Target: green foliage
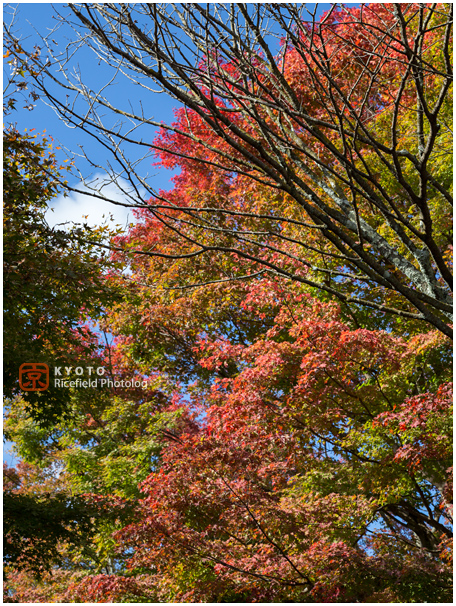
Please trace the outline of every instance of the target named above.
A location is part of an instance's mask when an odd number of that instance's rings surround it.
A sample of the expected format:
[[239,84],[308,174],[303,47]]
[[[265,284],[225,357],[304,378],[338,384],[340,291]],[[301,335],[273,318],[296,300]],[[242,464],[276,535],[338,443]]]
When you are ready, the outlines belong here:
[[[13,127],[4,130],[3,166],[4,210],[4,394],[8,399],[18,393],[18,377],[20,364],[36,362],[59,365],[65,362],[69,365],[78,358],[74,350],[81,346],[79,334],[81,320],[89,315],[94,319],[108,301],[113,300],[114,292],[102,278],[102,273],[114,265],[98,255],[94,246],[85,243],[86,239],[100,241],[106,235],[105,228],[92,229],[86,226],[76,226],[67,230],[49,227],[44,216],[50,200],[56,196],[62,183],[60,172],[64,167],[58,167],[50,139],[39,140],[35,134],[19,134]],[[65,389],[54,388],[52,381],[45,398],[41,392],[26,392],[23,396],[36,416],[44,423],[52,423],[64,412],[68,395]]]
[[62,543],[69,543],[72,548],[81,548],[83,552],[87,550],[94,532],[94,516],[98,512],[79,496],[45,493],[38,496],[30,494],[23,494],[15,490],[8,490],[3,495],[4,531],[4,563],[9,568],[30,570],[38,577],[63,560],[59,549]]

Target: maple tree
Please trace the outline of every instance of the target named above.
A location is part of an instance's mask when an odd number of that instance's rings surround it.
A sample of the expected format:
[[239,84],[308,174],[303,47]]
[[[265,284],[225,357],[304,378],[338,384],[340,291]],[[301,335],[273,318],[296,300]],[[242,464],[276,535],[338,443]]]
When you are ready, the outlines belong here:
[[[9,548],[5,553],[7,580],[5,600],[10,601],[73,601],[98,574],[120,576],[125,569],[126,554],[119,549],[111,534],[132,520],[141,491],[137,485],[156,469],[163,434],[175,430],[187,423],[185,410],[168,382],[159,376],[144,377],[108,342],[103,344],[103,336],[85,328],[79,350],[72,353],[79,356],[77,362],[107,368],[106,376],[131,386],[112,389],[98,386],[82,390],[70,389],[67,395],[67,414],[52,425],[42,423],[31,415],[26,401],[18,396],[10,402],[5,422],[5,434],[13,441],[16,454],[23,461],[16,473],[18,483],[6,495],[9,515],[5,527],[5,538]],[[52,524],[43,526],[42,531],[49,534],[49,541],[40,541],[41,528],[32,533],[37,524],[33,513],[44,508]],[[22,505],[33,504],[29,517],[24,520]],[[120,593],[125,593],[130,586],[127,579]],[[102,593],[104,597],[110,595],[106,586]],[[31,548],[25,549],[21,546],[29,543]]]
[[[164,125],[141,110],[116,105],[108,86],[99,91],[91,89],[80,74],[78,81],[64,75],[70,70],[67,57],[48,42],[41,57],[28,56],[34,68],[37,89],[55,106],[65,120],[113,147],[119,172],[131,180],[132,190],[128,204],[143,206],[145,201],[134,193],[141,186],[153,195],[147,210],[181,237],[182,255],[228,254],[233,251],[254,264],[266,270],[320,288],[354,307],[362,305],[402,317],[421,319],[451,336],[451,265],[450,261],[451,157],[446,154],[451,136],[451,5],[367,4],[359,8],[335,5],[319,19],[305,5],[283,4],[233,5],[159,4],[126,7],[88,4],[70,6],[77,20],[70,24],[98,56],[140,88],[141,103],[155,85],[183,104],[173,124]],[[205,174],[207,181],[195,180],[189,196],[169,197],[156,192],[135,169],[136,161],[128,158],[123,143],[158,149],[162,163]],[[210,185],[213,172],[226,182],[225,196],[212,198],[200,194]],[[90,114],[83,114],[47,84],[62,84],[62,90],[89,105]],[[111,128],[101,114],[108,111],[128,119],[133,128]],[[162,137],[147,139],[150,128],[163,128]],[[166,255],[160,248],[142,254]]]
[[[11,584],[22,601],[34,601],[44,595],[55,600],[102,601],[365,601],[369,599],[396,601],[445,601],[451,589],[448,562],[451,512],[450,347],[437,331],[406,339],[384,331],[355,328],[342,320],[339,306],[316,299],[300,287],[263,278],[254,283],[223,282],[181,293],[166,290],[167,279],[190,261],[142,261],[133,257],[130,267],[134,273],[125,300],[105,320],[119,335],[109,354],[119,374],[124,369],[162,367],[166,374],[154,378],[160,392],[112,394],[74,394],[73,421],[51,431],[35,430],[17,404],[7,423],[21,454],[45,465],[56,458],[63,462],[71,485],[81,491],[130,500],[133,510],[118,523],[99,528],[98,555],[86,570],[83,556],[37,584],[22,571],[12,574]],[[145,303],[145,275],[163,276],[153,296]],[[187,384],[181,396],[176,392],[178,377]],[[117,564],[110,572],[106,569],[106,557]],[[166,396],[166,382],[176,393]]]
[[[23,489],[24,476],[30,475],[30,465],[19,463],[18,468],[8,468],[4,463],[3,476],[4,485],[3,506],[4,534],[5,538],[3,556],[7,570],[11,567],[17,570],[25,569],[31,571],[39,577],[59,560],[58,547],[59,542],[68,542],[73,545],[85,545],[90,539],[93,528],[92,519],[97,512],[86,505],[83,499],[56,491],[54,486],[49,486],[50,482],[45,473],[36,473],[31,484],[35,487],[33,493]],[[41,494],[36,494],[37,484],[41,489]],[[50,492],[44,492],[47,486]]]
[[[111,61],[130,34],[138,43],[135,70],[142,71],[141,57],[159,57],[158,76],[148,64],[147,77],[158,80],[188,107],[176,110],[176,123],[160,130],[153,144],[159,164],[180,169],[169,192],[155,192],[150,200],[135,200],[137,223],[99,248],[110,248],[115,270],[104,276],[106,287],[122,294],[99,320],[97,332],[81,326],[69,353],[93,366],[104,365],[112,377],[146,381],[141,388],[71,390],[68,395],[69,417],[46,427],[31,416],[24,399],[14,399],[5,426],[23,463],[21,492],[35,495],[45,474],[54,492],[74,495],[107,514],[95,519],[84,545],[61,538],[52,556],[57,566],[37,579],[32,565],[9,565],[6,602],[445,602],[451,600],[452,477],[451,410],[451,362],[446,275],[437,268],[450,266],[448,192],[451,163],[444,149],[448,144],[448,8],[409,4],[334,8],[317,22],[303,24],[296,5],[172,6],[73,5],[72,9],[90,31],[99,35]],[[121,151],[122,131],[106,132],[94,107],[83,127],[105,133],[132,179],[135,171]],[[268,53],[261,18],[272,17],[283,38],[277,59]],[[181,55],[172,43],[166,56],[160,42],[179,31],[191,40]],[[153,45],[142,28],[147,17],[156,27]],[[45,66],[37,84],[45,95],[49,70]],[[78,118],[52,98],[70,122]],[[123,49],[123,61],[132,61],[131,49]],[[102,18],[116,26],[108,32]],[[312,201],[303,200],[310,187]]]
[[[309,601],[364,601],[373,598],[395,601],[444,600],[450,589],[449,572],[445,559],[451,534],[451,434],[448,345],[435,333],[417,336],[410,341],[381,331],[351,328],[342,321],[337,307],[264,279],[234,295],[232,284],[224,286],[233,306],[264,320],[263,330],[243,342],[228,338],[220,322],[218,337],[194,338],[202,367],[215,373],[209,385],[203,374],[190,392],[194,409],[203,413],[199,428],[178,434],[163,453],[162,470],[149,476],[142,486],[147,496],[140,504],[141,517],[118,535],[121,544],[130,544],[135,553],[129,565],[135,570],[155,569],[153,582],[161,601]],[[191,297],[176,296],[177,308],[187,303],[185,321],[174,315],[174,331],[192,337]],[[138,337],[140,347],[149,333],[149,347],[155,331],[153,320]],[[213,286],[217,301],[224,301],[219,285]]]

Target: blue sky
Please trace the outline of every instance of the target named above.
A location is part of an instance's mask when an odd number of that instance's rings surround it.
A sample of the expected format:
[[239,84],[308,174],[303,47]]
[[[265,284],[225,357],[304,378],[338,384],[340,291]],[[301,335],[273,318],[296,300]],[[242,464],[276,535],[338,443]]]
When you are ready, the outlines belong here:
[[[82,146],[89,157],[94,157],[102,167],[110,158],[110,153],[96,144],[90,136],[79,130],[73,129],[64,124],[57,114],[40,99],[31,111],[23,107],[25,103],[18,104],[18,110],[9,115],[7,120],[17,124],[19,131],[35,128],[38,133],[45,132],[54,138],[56,144],[74,154],[76,166],[86,178],[90,175],[104,182],[107,175],[101,170],[95,170],[81,157],[80,146]],[[95,224],[103,222],[102,215],[113,214],[114,222],[126,226],[128,210],[79,194],[72,194],[66,198],[60,196],[55,200],[54,213],[48,213],[48,221],[53,224],[67,220],[80,221],[83,215],[89,215],[88,224]],[[40,45],[40,34],[47,35],[57,23],[55,10],[50,3],[20,3],[17,7],[14,31],[19,34],[25,47],[30,49],[36,44]],[[111,75],[109,68],[102,63],[95,62],[92,52],[83,50],[77,56],[77,62],[87,82],[95,86],[108,80]],[[164,95],[150,93],[148,103],[156,120],[171,121],[176,103]],[[153,175],[152,184],[156,189],[169,187],[172,172],[152,166],[153,157],[141,163],[141,170]],[[137,95],[135,90],[114,84],[110,93],[113,102],[122,106],[128,103],[129,95]],[[71,35],[71,29],[62,27],[51,36],[63,48],[66,43],[65,37]],[[105,194],[123,202],[125,197],[112,185],[107,185]],[[137,150],[133,148],[129,151],[134,159],[144,155],[144,148]],[[11,11],[8,5],[4,5],[4,20],[9,22]],[[80,185],[80,180],[76,175],[68,180],[71,186]],[[62,14],[70,14],[70,9],[59,4],[58,10]],[[147,140],[153,141],[155,131],[149,129]],[[5,65],[3,78],[7,78],[11,66]],[[62,162],[66,156],[61,152]]]

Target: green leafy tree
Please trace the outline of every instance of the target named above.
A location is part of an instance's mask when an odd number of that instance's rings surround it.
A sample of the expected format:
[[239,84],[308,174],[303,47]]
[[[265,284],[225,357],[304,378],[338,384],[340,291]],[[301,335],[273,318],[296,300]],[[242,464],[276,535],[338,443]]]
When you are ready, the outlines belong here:
[[21,477],[24,467],[28,472],[30,466],[20,464],[18,469],[4,467],[3,473],[4,489],[3,501],[4,523],[4,562],[8,572],[9,568],[30,570],[38,577],[62,560],[57,545],[64,542],[84,548],[89,542],[94,529],[93,518],[98,512],[80,497],[68,495],[63,492],[56,492],[54,486],[48,493],[43,487],[46,483],[45,473],[36,474],[35,481],[40,488],[40,493],[32,492],[24,488]]
[[[15,128],[9,127],[3,133],[4,234],[4,393],[8,399],[19,393],[18,387],[19,367],[24,363],[38,362],[52,364],[67,362],[70,366],[81,355],[75,351],[80,343],[78,337],[83,321],[89,317],[94,318],[115,294],[101,277],[113,264],[98,255],[94,246],[83,243],[83,237],[101,241],[106,234],[106,228],[91,229],[87,226],[75,226],[69,229],[48,226],[45,216],[49,202],[58,194],[60,173],[63,168],[58,165],[50,139],[40,139],[31,133],[20,134]],[[39,392],[27,392],[22,395],[43,422],[53,422],[65,409],[66,391],[55,387],[51,383],[46,394],[46,403]]]

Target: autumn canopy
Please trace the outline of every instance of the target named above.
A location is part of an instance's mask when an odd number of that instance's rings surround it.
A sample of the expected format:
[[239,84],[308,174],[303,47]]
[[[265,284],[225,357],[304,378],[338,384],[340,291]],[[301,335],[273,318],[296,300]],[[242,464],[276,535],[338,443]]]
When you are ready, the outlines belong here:
[[[6,602],[447,602],[451,600],[452,509],[451,376],[452,297],[451,4],[393,4],[333,5],[330,11],[299,4],[71,4],[72,52],[86,44],[144,99],[123,107],[108,86],[93,91],[48,40],[31,53],[6,29],[7,60],[14,62],[17,91],[24,80],[68,122],[112,151],[114,162],[105,168],[129,183],[123,203],[134,208],[135,220],[126,231],[113,233],[81,226],[65,233],[48,227],[41,211],[59,189],[78,190],[62,179],[51,151],[10,127],[3,133],[9,147],[21,151],[21,171],[6,153],[7,225],[7,314],[19,320],[8,325],[9,387],[5,428],[21,462],[5,470]],[[29,352],[69,370],[67,378],[76,380],[76,368],[102,368],[114,383],[31,394],[19,389],[15,371]],[[157,191],[140,170],[135,150],[147,150],[151,163],[176,171],[170,189]],[[147,108],[147,95],[159,88],[178,102],[173,123],[165,124]],[[47,522],[52,546],[36,525],[42,510],[54,512]],[[29,205],[20,204],[17,192],[34,191]],[[54,270],[35,271],[45,257]],[[25,518],[24,509],[34,512],[35,523]],[[48,298],[59,302],[57,315]]]

